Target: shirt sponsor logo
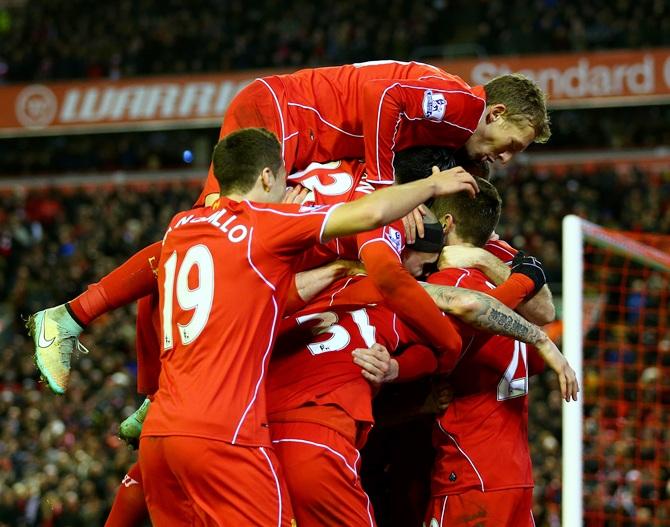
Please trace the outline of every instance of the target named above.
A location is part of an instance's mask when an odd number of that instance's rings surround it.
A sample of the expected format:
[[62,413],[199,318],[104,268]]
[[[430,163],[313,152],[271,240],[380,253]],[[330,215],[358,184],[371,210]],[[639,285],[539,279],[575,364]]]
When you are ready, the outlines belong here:
[[447,101],[442,93],[435,93],[431,90],[426,90],[423,99],[423,104],[424,118],[436,121],[441,121],[444,117],[447,105]]

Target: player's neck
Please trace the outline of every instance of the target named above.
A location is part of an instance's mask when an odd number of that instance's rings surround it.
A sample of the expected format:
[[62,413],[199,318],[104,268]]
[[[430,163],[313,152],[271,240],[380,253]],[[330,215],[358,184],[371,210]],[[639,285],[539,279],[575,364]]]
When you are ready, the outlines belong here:
[[247,197],[247,195],[246,194],[234,193],[228,193],[230,194],[225,194],[224,197],[232,201],[240,202],[246,199],[248,199],[252,200],[251,198]]
[[476,247],[474,244],[467,242],[460,237],[457,233],[452,230],[447,236],[446,243],[447,246],[453,246],[472,247]]

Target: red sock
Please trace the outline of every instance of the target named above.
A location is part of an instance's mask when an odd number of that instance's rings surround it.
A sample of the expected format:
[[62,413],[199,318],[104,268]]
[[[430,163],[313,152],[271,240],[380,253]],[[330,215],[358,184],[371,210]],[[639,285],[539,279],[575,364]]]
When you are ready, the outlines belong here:
[[105,527],[139,527],[143,525],[148,516],[148,511],[145,500],[139,463],[135,463],[130,469],[120,485],[105,525]]
[[105,313],[135,301],[142,297],[150,294],[156,290],[156,281],[152,270],[158,263],[161,247],[161,242],[156,242],[133,255],[128,260],[104,277],[97,283],[88,286],[87,290],[76,298],[68,303],[71,312],[80,324],[84,326],[88,325],[91,321]]

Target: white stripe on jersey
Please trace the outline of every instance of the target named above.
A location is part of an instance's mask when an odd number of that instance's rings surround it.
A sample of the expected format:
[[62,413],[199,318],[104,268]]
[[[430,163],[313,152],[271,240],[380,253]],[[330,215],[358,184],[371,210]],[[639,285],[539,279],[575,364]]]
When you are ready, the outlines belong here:
[[271,461],[264,448],[265,447],[260,447],[259,449],[267,461],[271,472],[274,479],[277,491],[278,501],[278,527],[281,527],[282,523],[282,498],[281,487],[276,473],[273,465]]

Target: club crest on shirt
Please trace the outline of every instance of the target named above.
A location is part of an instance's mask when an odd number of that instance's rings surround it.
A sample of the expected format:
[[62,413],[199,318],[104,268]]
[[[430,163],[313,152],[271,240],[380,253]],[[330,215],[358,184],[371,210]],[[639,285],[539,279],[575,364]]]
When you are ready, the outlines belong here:
[[423,106],[424,118],[436,121],[441,121],[444,117],[447,105],[447,101],[442,93],[435,93],[431,90],[426,90],[424,94],[422,106]]
[[394,228],[389,226],[386,230],[385,236],[386,238],[396,250],[398,253],[402,253],[403,244],[402,237],[400,232]]

